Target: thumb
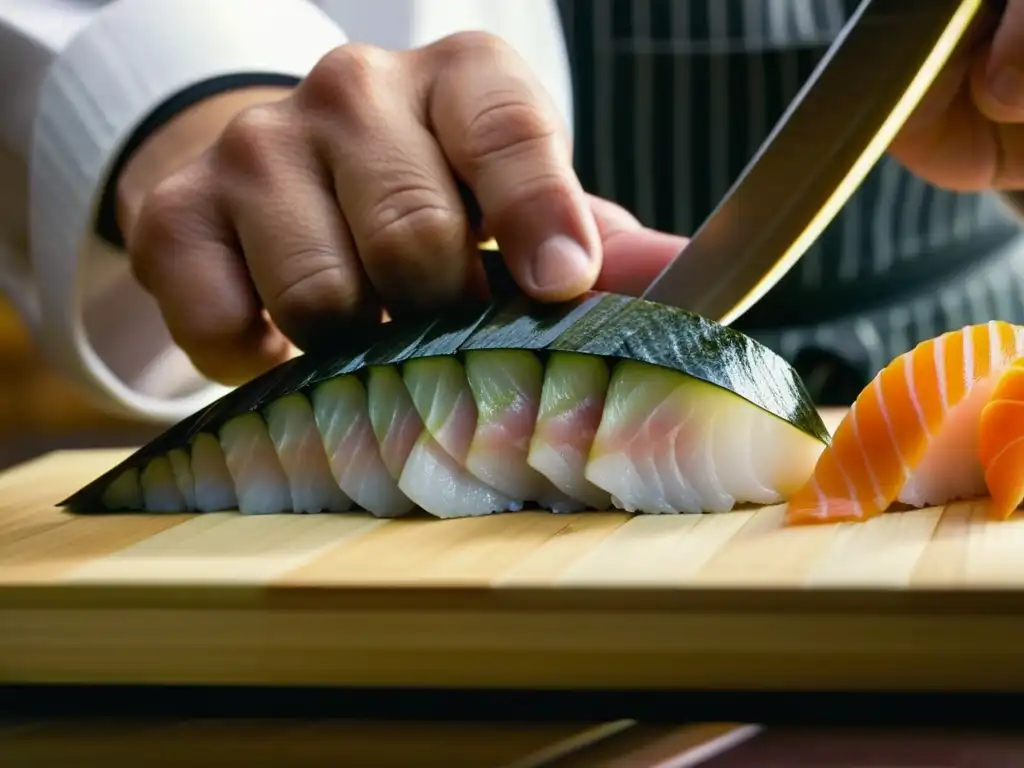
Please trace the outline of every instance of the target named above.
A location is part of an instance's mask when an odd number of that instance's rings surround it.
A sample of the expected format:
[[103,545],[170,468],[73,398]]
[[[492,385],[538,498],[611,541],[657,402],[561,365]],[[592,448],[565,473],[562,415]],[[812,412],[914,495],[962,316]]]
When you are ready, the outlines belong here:
[[662,232],[644,227],[636,218],[623,208],[611,202],[594,196],[590,196],[590,207],[597,223],[603,246],[603,261],[602,270],[594,287],[598,290],[633,296],[639,296],[668,263],[672,261],[689,242],[688,238]]
[[987,56],[983,56],[975,70],[973,80],[974,99],[980,111],[991,120],[998,123],[1024,123],[1024,0],[1006,0],[1002,17],[987,49]]

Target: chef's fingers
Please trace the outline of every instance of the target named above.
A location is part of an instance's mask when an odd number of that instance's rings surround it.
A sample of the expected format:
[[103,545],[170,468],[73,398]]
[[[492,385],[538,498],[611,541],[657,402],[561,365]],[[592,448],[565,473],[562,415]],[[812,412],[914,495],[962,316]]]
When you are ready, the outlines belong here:
[[980,111],[991,120],[1000,123],[1024,123],[1024,0],[1006,0],[1001,18],[996,21],[993,14],[993,24],[998,24],[988,43],[979,53],[973,73],[972,88],[974,99]]
[[214,194],[214,176],[203,162],[171,176],[152,190],[143,204],[138,219],[126,241],[134,277],[156,300],[173,340],[182,348],[199,371],[211,379],[228,385],[239,384],[289,358],[293,347],[267,317],[250,280],[245,262],[235,243],[230,226]]
[[279,104],[254,107],[239,114],[223,133],[214,151],[221,189],[255,288],[275,324],[299,347],[308,350],[336,340],[336,335],[360,323],[380,321],[380,309],[360,266],[347,224],[337,206],[330,176],[315,154],[299,113],[288,100]]
[[337,49],[323,59],[298,88],[295,99],[312,128],[314,142],[329,167],[337,200],[351,229],[352,239],[364,269],[391,316],[434,308],[462,297],[481,268],[474,237],[452,170],[433,135],[423,123],[422,75],[411,68],[412,59],[370,46],[350,44]]
[[631,214],[623,208],[609,201],[590,195],[589,202],[598,226],[603,245],[603,265],[595,289],[635,296],[639,296],[671,261],[682,252],[689,241],[687,238],[646,228]]
[[989,9],[983,9],[972,23],[922,99],[902,126],[889,147],[890,154],[914,173],[939,186],[963,190],[975,190],[990,185],[994,167],[994,144],[991,140],[988,122],[974,104],[970,88],[972,74],[998,26],[998,16]]
[[600,238],[584,192],[573,170],[571,148],[565,125],[550,96],[515,51],[500,40],[481,32],[455,34],[413,54],[423,70],[434,73],[427,94],[427,119],[456,174],[469,186],[478,202],[488,231],[497,240],[511,273],[523,290],[538,300],[566,300],[591,288],[600,272],[602,258]]
[[997,149],[995,151],[995,167],[991,187],[998,190],[1019,190],[1024,189],[1024,123],[1019,124],[994,124],[992,128]]

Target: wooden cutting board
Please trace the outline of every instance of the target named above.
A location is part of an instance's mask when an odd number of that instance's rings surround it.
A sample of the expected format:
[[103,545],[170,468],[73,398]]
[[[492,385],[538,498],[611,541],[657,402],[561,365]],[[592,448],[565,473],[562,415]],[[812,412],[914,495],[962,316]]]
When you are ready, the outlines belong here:
[[984,501],[886,515],[865,524],[783,528],[781,507],[706,516],[520,513],[459,520],[417,519],[382,521],[359,515],[69,515],[52,505],[124,456],[125,450],[54,453],[0,475],[0,682],[126,682],[644,688],[1020,689],[1024,677],[1024,515],[999,524],[985,521]]

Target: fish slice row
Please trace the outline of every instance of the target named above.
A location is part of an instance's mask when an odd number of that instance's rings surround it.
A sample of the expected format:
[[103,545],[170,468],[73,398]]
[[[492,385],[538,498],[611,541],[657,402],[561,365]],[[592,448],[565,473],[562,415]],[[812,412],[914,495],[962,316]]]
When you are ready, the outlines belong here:
[[167,512],[236,510],[250,514],[365,511],[379,517],[400,517],[419,509],[438,517],[474,516],[533,507],[559,512],[614,508],[645,513],[727,512],[740,503],[770,504],[782,502],[805,482],[823,448],[823,442],[728,390],[674,370],[642,362],[570,352],[538,352],[522,349],[479,349],[460,354],[423,357],[331,377],[310,388],[271,400],[268,406],[234,416],[221,425],[121,473],[104,489],[103,505],[109,509]]

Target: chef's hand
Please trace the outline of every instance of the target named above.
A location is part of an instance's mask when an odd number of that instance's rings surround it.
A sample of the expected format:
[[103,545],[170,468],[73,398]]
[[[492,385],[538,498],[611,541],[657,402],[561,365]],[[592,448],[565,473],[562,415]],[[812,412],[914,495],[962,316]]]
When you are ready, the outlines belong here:
[[[890,148],[891,153],[914,173],[939,186],[960,191],[1024,189],[1024,0],[992,0],[983,8],[974,26]],[[999,5],[1005,5],[1000,19]]]
[[[261,89],[234,92],[196,105],[160,131],[135,155],[119,182],[118,217],[137,280],[156,298],[173,337],[206,376],[229,384],[244,380],[289,357],[296,346],[307,350],[370,321],[436,307],[485,290],[477,243],[494,236],[515,279],[524,291],[540,300],[566,300],[594,287],[637,293],[685,245],[685,240],[645,229],[623,209],[585,193],[572,169],[571,139],[550,97],[517,53],[492,35],[463,32],[418,50],[393,52],[351,43],[328,53],[295,90]],[[473,231],[456,177],[471,190],[482,214],[483,230]]]

